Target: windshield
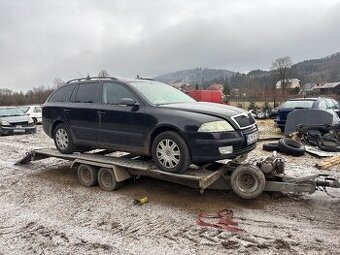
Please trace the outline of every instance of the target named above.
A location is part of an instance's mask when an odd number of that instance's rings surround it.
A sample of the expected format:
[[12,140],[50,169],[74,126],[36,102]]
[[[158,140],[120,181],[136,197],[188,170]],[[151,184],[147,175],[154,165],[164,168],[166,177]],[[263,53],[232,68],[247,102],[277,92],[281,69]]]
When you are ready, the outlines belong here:
[[0,117],[19,116],[25,116],[25,115],[20,109],[16,108],[2,108],[4,109],[0,109]]
[[169,85],[160,82],[145,80],[139,80],[135,81],[128,81],[133,86],[142,94],[146,97],[149,102],[155,105],[173,104],[178,103],[194,102],[196,101],[184,93],[173,87]]
[[308,100],[300,100],[302,101],[295,100],[291,100],[293,101],[288,101],[284,104],[283,108],[312,108],[313,104],[316,101]]
[[19,109],[25,113],[29,110],[29,107],[20,107]]

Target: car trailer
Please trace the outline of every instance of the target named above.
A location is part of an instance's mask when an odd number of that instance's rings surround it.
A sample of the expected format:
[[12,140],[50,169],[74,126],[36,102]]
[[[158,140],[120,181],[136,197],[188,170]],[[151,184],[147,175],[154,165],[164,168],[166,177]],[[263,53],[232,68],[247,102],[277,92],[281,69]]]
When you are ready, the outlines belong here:
[[220,163],[216,162],[199,167],[193,165],[187,170],[181,174],[167,172],[157,169],[155,165],[150,158],[131,154],[127,154],[119,156],[113,155],[113,151],[103,150],[97,150],[93,152],[89,152],[68,154],[62,154],[57,150],[53,148],[44,148],[32,150],[26,153],[25,157],[19,160],[15,165],[23,165],[35,161],[53,157],[71,161],[71,167],[76,167],[79,181],[83,185],[89,187],[99,184],[102,189],[108,191],[116,190],[121,187],[125,180],[142,176],[147,176],[199,189],[202,194],[206,189],[232,190],[239,196],[245,199],[253,199],[259,196],[263,191],[278,192],[307,193],[313,193],[317,190],[327,187],[340,188],[340,184],[338,180],[325,174],[317,174],[298,178],[285,176],[284,171],[285,164],[283,159],[274,155],[266,158],[258,159],[252,159],[245,161],[246,155],[237,158],[226,163]]

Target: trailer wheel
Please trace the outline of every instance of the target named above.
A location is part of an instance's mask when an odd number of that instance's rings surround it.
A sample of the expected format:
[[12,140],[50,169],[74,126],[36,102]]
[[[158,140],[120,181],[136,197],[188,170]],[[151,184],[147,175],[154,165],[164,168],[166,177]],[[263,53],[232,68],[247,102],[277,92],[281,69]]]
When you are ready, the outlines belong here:
[[116,181],[116,178],[114,173],[112,169],[106,168],[100,168],[98,174],[98,182],[101,188],[106,191],[112,191],[116,190],[121,186],[121,182]]
[[240,165],[233,171],[231,175],[230,182],[232,189],[236,194],[242,198],[247,199],[253,199],[261,195],[265,187],[265,177],[262,171],[258,167],[248,164],[250,165]]
[[98,184],[98,168],[97,168],[93,166],[82,164],[80,164],[77,171],[79,181],[83,186],[90,187],[94,186]]

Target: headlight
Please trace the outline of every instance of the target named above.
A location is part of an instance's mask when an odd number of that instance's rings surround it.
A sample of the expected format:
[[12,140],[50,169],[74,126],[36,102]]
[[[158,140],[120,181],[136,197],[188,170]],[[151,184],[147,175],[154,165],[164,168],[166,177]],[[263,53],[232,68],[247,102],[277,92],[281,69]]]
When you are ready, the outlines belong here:
[[11,126],[11,124],[9,122],[5,121],[1,121],[1,126]]
[[33,119],[30,117],[29,116],[28,123],[30,124],[34,123]]
[[226,121],[212,121],[214,122],[209,122],[202,124],[198,130],[198,132],[219,132],[234,131],[234,128]]

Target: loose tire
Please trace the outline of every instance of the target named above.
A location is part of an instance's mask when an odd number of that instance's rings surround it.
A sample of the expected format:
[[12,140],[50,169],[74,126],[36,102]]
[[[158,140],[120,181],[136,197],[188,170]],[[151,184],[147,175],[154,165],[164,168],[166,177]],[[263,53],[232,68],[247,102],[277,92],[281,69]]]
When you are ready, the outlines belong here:
[[291,139],[287,138],[281,138],[279,142],[279,147],[280,151],[285,153],[289,155],[296,156],[302,156],[305,152],[305,146],[301,143]]
[[233,191],[239,196],[244,199],[253,199],[261,195],[265,187],[265,177],[262,171],[258,167],[248,164],[250,165],[241,165],[236,168],[232,173],[230,179],[230,183]]
[[173,131],[167,131],[160,134],[154,139],[152,147],[152,156],[158,168],[164,171],[174,173],[182,173],[190,166],[191,162],[190,152],[188,146],[182,137],[177,133]]
[[64,154],[70,154],[74,152],[75,150],[75,146],[73,142],[71,133],[69,129],[66,124],[62,123],[60,124],[58,124],[54,131],[54,135],[53,136],[55,145],[58,150],[59,151]]
[[99,185],[103,190],[108,191],[113,191],[119,189],[120,185],[121,187],[121,182],[118,182],[112,169],[106,168],[100,168],[98,174],[98,181]]
[[274,143],[266,143],[262,145],[264,146],[261,148],[265,151],[279,151],[279,149],[278,142]]
[[82,164],[80,165],[79,166],[77,172],[79,182],[84,186],[89,187],[90,187],[94,186],[98,184],[98,168],[93,166]]

